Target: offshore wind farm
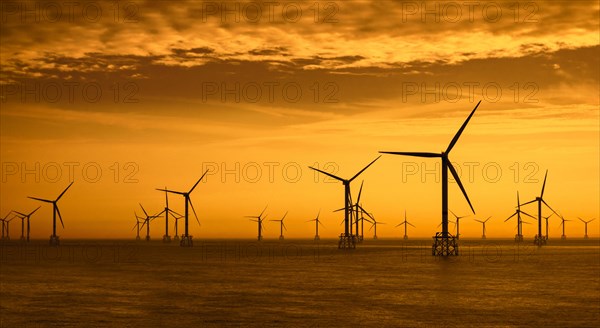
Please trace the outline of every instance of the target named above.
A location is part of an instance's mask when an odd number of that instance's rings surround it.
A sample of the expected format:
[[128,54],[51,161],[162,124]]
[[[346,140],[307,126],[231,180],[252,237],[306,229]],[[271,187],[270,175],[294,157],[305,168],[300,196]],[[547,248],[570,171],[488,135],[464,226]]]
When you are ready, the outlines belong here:
[[98,0],[87,2],[10,0],[0,3],[0,327],[597,327],[600,316],[600,3],[585,0],[472,2],[434,1],[118,1]]

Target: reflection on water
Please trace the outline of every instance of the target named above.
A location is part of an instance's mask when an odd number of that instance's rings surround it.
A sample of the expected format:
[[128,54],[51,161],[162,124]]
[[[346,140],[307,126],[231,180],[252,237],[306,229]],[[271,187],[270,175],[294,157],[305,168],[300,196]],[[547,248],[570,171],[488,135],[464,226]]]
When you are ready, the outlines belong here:
[[451,326],[501,327],[513,326],[589,327],[600,321],[600,246],[597,240],[552,241],[550,246],[538,248],[528,243],[516,244],[510,240],[461,241],[461,256],[452,258],[432,258],[429,240],[386,240],[368,241],[353,251],[339,251],[334,240],[319,242],[296,240],[255,242],[246,240],[201,241],[191,250],[155,242],[103,241],[67,241],[58,249],[49,248],[43,240],[24,247],[16,242],[2,244],[0,275],[0,327],[82,327],[243,326],[329,327],[336,326],[410,327]]

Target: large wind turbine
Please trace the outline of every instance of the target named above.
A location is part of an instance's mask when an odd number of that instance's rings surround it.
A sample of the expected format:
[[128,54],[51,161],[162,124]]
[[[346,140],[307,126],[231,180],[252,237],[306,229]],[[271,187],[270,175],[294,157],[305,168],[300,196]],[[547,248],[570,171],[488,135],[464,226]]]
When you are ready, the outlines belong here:
[[436,233],[435,240],[432,250],[433,255],[439,255],[443,256],[454,255],[458,255],[458,244],[453,236],[450,235],[448,229],[448,170],[449,170],[460,188],[470,207],[473,213],[475,212],[466,192],[459,177],[448,156],[451,151],[460,137],[465,128],[481,102],[479,101],[451,141],[446,150],[440,153],[422,152],[398,152],[380,151],[380,153],[417,157],[434,158],[441,158],[442,164],[442,233]]
[[314,239],[315,241],[319,241],[320,240],[319,233],[319,224],[323,225],[322,224],[319,219],[320,211],[319,212],[316,218],[311,220],[306,221],[308,222],[315,221],[315,228],[316,230]]
[[262,232],[264,228],[264,223],[263,223],[266,217],[266,214],[263,218],[263,215],[266,210],[267,206],[266,206],[261,213],[257,216],[246,216],[247,218],[251,218],[251,221],[256,222],[257,222],[258,226],[258,237],[257,235],[258,241],[260,241],[263,239],[262,234]]
[[64,225],[57,203],[60,199],[72,185],[75,182],[71,182],[64,190],[55,200],[51,200],[33,197],[28,197],[28,198],[52,204],[53,206],[53,232],[50,238],[50,245],[54,246],[58,246],[60,242],[59,241],[59,236],[56,235],[56,215],[58,214],[61,224],[64,230]]
[[588,232],[587,226],[588,228],[588,223],[589,223],[595,220],[595,218],[593,219],[589,219],[591,220],[586,221],[579,217],[577,218],[585,224],[585,230],[584,239],[588,239],[588,235],[587,230]]
[[352,207],[350,187],[350,183],[355,179],[370,166],[382,156],[378,156],[378,157],[367,165],[350,179],[345,179],[324,171],[318,169],[313,167],[309,167],[309,168],[333,178],[339,181],[341,181],[344,187],[344,219],[345,231],[340,237],[338,248],[355,248],[356,240],[355,236],[350,233],[350,226],[351,224],[350,219],[352,215]]
[[548,169],[546,171],[543,184],[540,195],[533,200],[527,202],[523,204],[523,206],[531,203],[538,202],[538,233],[534,240],[534,244],[540,246],[546,244],[547,240],[547,234],[545,237],[542,233],[542,204],[546,205],[554,214],[558,214],[544,201],[543,196],[547,177]]
[[160,191],[164,191],[181,195],[184,197],[185,205],[185,210],[184,214],[185,222],[185,228],[184,235],[181,237],[180,246],[189,247],[193,246],[193,236],[189,235],[189,216],[188,207],[191,207],[195,217],[200,226],[200,222],[198,218],[195,210],[190,198],[190,195],[199,183],[208,172],[208,168],[204,173],[192,187],[188,192],[175,191],[166,189],[155,189]]
[[19,212],[16,211],[14,212],[21,216],[22,220],[22,234],[21,238],[23,241],[23,219],[26,219],[27,223],[27,228],[26,241],[29,242],[30,232],[30,217],[42,206],[38,206],[37,208],[28,214],[26,214]]
[[517,208],[515,212],[504,221],[505,222],[506,222],[512,218],[513,216],[517,215],[517,233],[515,236],[515,242],[519,242],[523,241],[522,226],[523,220],[522,222],[521,214],[523,214],[532,218],[534,219],[536,218],[527,213],[521,210],[520,207],[521,205],[519,199],[519,193],[517,190]]
[[413,227],[415,227],[414,225],[407,221],[406,209],[405,212],[404,221],[397,225],[395,226],[398,227],[404,225],[404,234],[403,238],[406,239],[408,239],[407,230],[407,226],[409,225]]
[[162,215],[164,212],[165,216],[165,234],[163,237],[163,242],[165,243],[169,243],[171,242],[171,238],[169,234],[169,214],[172,214],[175,218],[179,217],[183,217],[180,214],[174,211],[169,208],[168,197],[168,192],[166,191],[167,187],[165,187],[165,207],[163,211],[157,214],[158,215]]
[[482,223],[482,239],[486,239],[486,225],[487,221],[492,217],[490,215],[487,219],[482,221],[483,220],[473,219],[476,221]]
[[285,229],[287,232],[287,229],[284,223],[284,220],[288,213],[287,211],[282,218],[283,219],[277,220],[269,220],[272,221],[280,222],[280,233],[279,240],[284,240],[283,230]]

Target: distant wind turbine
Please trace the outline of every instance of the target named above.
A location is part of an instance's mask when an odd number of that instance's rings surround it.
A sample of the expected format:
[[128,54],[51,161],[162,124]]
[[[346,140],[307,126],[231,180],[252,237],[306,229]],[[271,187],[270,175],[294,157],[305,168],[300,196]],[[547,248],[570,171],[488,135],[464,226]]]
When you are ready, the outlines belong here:
[[492,217],[490,215],[487,219],[482,221],[483,220],[473,219],[476,221],[482,223],[482,239],[486,239],[486,225],[487,221]]
[[56,219],[57,213],[60,220],[61,224],[64,230],[64,225],[57,203],[66,192],[73,184],[72,181],[64,190],[55,200],[51,200],[33,197],[28,197],[28,198],[52,204],[53,206],[53,229],[52,234],[50,237],[50,245],[54,246],[58,246],[60,244],[59,240],[59,236],[56,235]]
[[532,203],[537,202],[538,208],[538,232],[534,240],[535,245],[541,246],[547,243],[547,234],[545,237],[542,233],[542,204],[549,208],[552,212],[556,214],[556,212],[547,204],[543,198],[548,171],[547,169],[545,175],[540,195],[533,200],[527,202],[521,205],[523,206]]
[[593,219],[589,219],[591,220],[586,221],[579,217],[577,218],[585,224],[585,230],[584,239],[588,239],[588,233],[587,233],[588,231],[587,226],[588,228],[588,223],[589,223],[595,220],[595,218]]
[[277,220],[269,220],[272,221],[280,222],[280,233],[279,240],[284,240],[283,230],[285,229],[287,232],[287,229],[284,223],[284,220],[288,213],[287,211],[282,218],[283,219]]
[[315,235],[314,239],[315,241],[319,241],[320,240],[319,233],[319,225],[323,225],[322,224],[319,219],[320,211],[319,212],[316,218],[311,220],[306,221],[309,222],[314,221],[315,223]]
[[257,222],[258,226],[258,241],[260,241],[264,238],[262,236],[262,232],[264,229],[264,221],[266,217],[266,214],[263,218],[264,211],[265,212],[267,207],[265,207],[261,213],[257,216],[246,216],[246,218],[251,218],[251,221],[256,222]]
[[405,211],[404,221],[403,221],[395,227],[398,227],[404,225],[404,235],[403,237],[404,239],[408,239],[407,230],[407,226],[410,225],[410,226],[415,227],[414,225],[407,221],[407,217],[406,210]]
[[26,214],[19,212],[15,211],[15,213],[19,214],[22,220],[22,230],[21,239],[25,239],[23,237],[23,220],[26,219],[27,223],[26,227],[27,225],[26,241],[29,242],[30,236],[30,217],[42,206],[38,206],[37,208],[28,214]]
[[344,179],[335,175],[321,170],[313,167],[308,167],[311,169],[326,175],[339,181],[343,183],[344,189],[344,219],[345,231],[340,237],[338,248],[342,249],[351,248],[355,248],[356,240],[355,236],[351,234],[350,230],[352,222],[350,222],[352,214],[352,205],[350,187],[350,183],[355,179],[376,161],[382,156],[378,156],[378,157],[367,165],[357,173],[353,177],[349,179]]

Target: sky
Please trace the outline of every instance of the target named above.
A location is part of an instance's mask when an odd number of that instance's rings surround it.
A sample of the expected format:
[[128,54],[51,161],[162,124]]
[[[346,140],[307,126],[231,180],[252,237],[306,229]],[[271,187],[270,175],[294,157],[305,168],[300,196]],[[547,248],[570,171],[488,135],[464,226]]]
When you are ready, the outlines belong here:
[[[140,202],[150,214],[163,210],[165,195],[155,188],[188,191],[207,169],[208,173],[191,195],[201,225],[191,218],[189,231],[196,238],[255,238],[257,225],[243,216],[259,214],[267,205],[266,238],[278,238],[278,220],[288,211],[286,237],[312,238],[315,224],[307,221],[321,215],[320,237],[337,237],[342,230],[343,212],[332,212],[343,206],[343,185],[309,169],[309,165],[349,179],[383,151],[444,151],[477,102],[481,103],[450,155],[476,212],[472,213],[456,182],[449,181],[449,209],[461,217],[461,236],[479,238],[482,226],[473,219],[491,218],[486,227],[488,237],[513,237],[516,221],[503,222],[516,210],[518,192],[522,204],[540,195],[545,172],[549,171],[543,199],[567,220],[567,237],[582,238],[585,220],[600,217],[600,59],[599,6],[597,1],[497,1],[484,3],[445,1],[96,1],[82,3],[65,1],[3,1],[1,9],[0,86],[0,151],[2,166],[0,217],[12,210],[27,212],[43,205],[32,218],[32,237],[45,238],[51,234],[52,207],[26,197],[56,198],[72,180],[74,184],[58,203],[66,226],[57,228],[61,238],[131,238]],[[364,180],[360,203],[382,224],[376,229],[380,238],[400,238],[405,210],[412,225],[408,236],[428,238],[436,233],[441,219],[440,160],[384,155],[350,185],[355,199]],[[151,237],[159,240],[164,233],[164,217],[151,222]],[[561,236],[560,218],[550,217],[550,238]],[[183,212],[183,196],[169,195],[170,208]],[[600,236],[598,218],[587,227],[590,237]],[[535,235],[534,220],[523,228],[526,239]],[[11,238],[21,235],[17,218],[11,224]],[[536,205],[525,205],[524,211],[537,217]]]

